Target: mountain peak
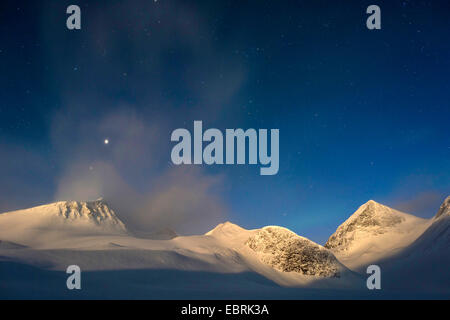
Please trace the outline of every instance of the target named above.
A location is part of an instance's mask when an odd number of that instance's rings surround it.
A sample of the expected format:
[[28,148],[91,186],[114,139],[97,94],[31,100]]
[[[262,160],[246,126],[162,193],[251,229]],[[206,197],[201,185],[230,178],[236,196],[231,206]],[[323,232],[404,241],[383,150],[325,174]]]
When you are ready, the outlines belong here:
[[449,215],[450,215],[450,196],[448,196],[443,202],[440,207],[437,213],[434,218],[435,219],[437,219],[444,216]]
[[362,205],[343,223],[339,226],[334,234],[332,234],[325,245],[326,248],[332,249],[336,248],[346,250],[351,246],[357,244],[359,238],[363,239],[369,237],[376,236],[396,230],[400,232],[408,232],[401,226],[407,226],[421,223],[425,220],[397,210],[396,210],[372,200],[370,200]]
[[404,218],[405,213],[395,210],[389,207],[379,203],[373,200],[369,200],[364,204],[359,207],[349,218],[345,223],[354,225],[371,226],[369,225],[380,226],[391,226],[396,224],[401,223]]
[[360,207],[388,207],[384,205],[371,199],[369,200]]
[[27,209],[14,211],[0,214],[0,232],[2,239],[20,243],[32,243],[56,233],[63,234],[68,237],[70,235],[118,234],[122,235],[127,233],[126,227],[104,200],[98,200],[94,201],[60,201]]
[[214,235],[223,234],[230,235],[238,233],[240,233],[246,230],[236,224],[229,222],[231,221],[226,221],[226,222],[218,224],[215,228],[206,233],[205,235]]

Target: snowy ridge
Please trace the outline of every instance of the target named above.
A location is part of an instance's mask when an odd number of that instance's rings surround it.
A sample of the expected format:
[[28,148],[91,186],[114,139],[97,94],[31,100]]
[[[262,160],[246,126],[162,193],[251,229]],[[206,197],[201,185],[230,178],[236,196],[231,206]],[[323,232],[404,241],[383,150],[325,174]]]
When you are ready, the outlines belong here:
[[296,272],[305,275],[327,277],[339,277],[340,273],[341,265],[330,251],[323,247],[306,238],[299,236],[286,228],[274,226],[268,226],[259,230],[246,241],[246,245],[258,254],[260,260],[264,263],[280,271],[287,272]]

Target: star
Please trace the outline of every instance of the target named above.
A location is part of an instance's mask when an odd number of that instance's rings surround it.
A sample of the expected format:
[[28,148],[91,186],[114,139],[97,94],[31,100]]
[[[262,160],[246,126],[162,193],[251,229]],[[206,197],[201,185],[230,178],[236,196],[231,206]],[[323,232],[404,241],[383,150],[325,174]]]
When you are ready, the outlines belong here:
[[104,142],[105,145],[108,145],[109,143],[109,139],[105,139]]

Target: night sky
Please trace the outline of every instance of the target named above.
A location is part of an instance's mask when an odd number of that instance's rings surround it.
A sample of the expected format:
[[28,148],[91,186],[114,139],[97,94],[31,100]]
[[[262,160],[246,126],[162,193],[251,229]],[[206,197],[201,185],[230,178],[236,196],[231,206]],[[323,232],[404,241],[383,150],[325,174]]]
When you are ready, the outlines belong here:
[[[167,226],[181,233],[205,232],[219,222],[229,220],[247,228],[281,225],[321,243],[359,206],[370,199],[424,217],[432,217],[450,190],[450,3],[446,1],[175,1],[171,0],[121,1],[1,1],[0,11],[0,212],[19,209],[60,200],[92,200],[103,196],[128,225],[135,229],[146,230]],[[259,176],[259,165],[174,166],[170,158],[170,133],[177,128],[193,129],[193,120],[202,120],[204,128],[280,129],[280,170],[275,176]],[[366,29],[366,8],[373,3],[381,7],[382,30]],[[81,30],[68,30],[66,9],[72,3],[81,7]]]

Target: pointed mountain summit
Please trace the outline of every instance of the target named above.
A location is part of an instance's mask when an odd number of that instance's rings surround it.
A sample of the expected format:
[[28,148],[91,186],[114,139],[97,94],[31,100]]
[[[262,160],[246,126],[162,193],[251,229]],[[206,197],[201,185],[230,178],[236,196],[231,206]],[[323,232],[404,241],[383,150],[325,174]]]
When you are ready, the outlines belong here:
[[226,222],[218,224],[215,228],[206,233],[205,235],[216,236],[220,235],[221,236],[231,236],[235,235],[240,234],[247,231],[247,232],[249,231],[241,227],[236,224],[226,221]]
[[325,247],[332,250],[336,255],[340,261],[344,262],[348,267],[353,268],[363,264],[371,262],[383,256],[392,254],[395,250],[405,247],[414,241],[426,228],[429,224],[428,220],[416,217],[370,200],[358,208],[344,223],[339,226],[334,234],[326,241]]

